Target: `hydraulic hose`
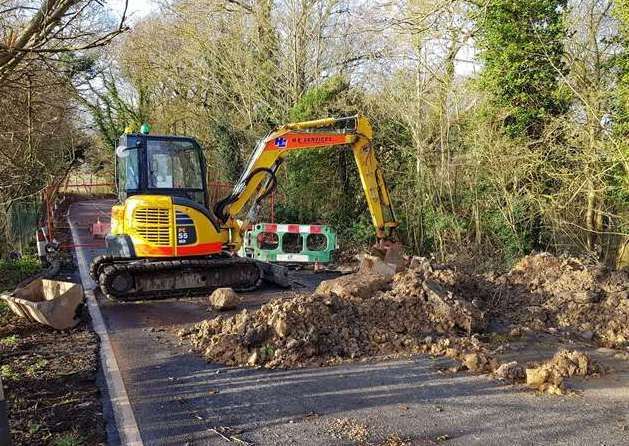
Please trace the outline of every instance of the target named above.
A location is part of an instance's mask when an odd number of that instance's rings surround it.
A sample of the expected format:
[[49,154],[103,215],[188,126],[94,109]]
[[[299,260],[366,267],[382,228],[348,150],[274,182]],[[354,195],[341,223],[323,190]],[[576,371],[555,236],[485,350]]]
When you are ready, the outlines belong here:
[[[261,167],[253,170],[243,181],[244,186],[242,190],[244,191],[249,183],[253,178],[256,175],[263,172],[267,173],[270,177],[271,183],[256,201],[256,204],[262,201],[276,189],[277,185],[277,180],[275,171],[270,168]],[[225,213],[225,209],[231,204],[238,200],[242,192],[238,193],[233,193],[216,203],[214,210],[215,215],[222,221],[226,221],[228,217]]]

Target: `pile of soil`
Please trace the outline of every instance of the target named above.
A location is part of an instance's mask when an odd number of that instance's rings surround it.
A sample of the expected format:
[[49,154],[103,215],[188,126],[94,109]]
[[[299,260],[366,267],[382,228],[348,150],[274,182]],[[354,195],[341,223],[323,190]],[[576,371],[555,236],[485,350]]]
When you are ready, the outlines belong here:
[[[210,360],[232,365],[262,365],[266,367],[294,367],[332,364],[343,360],[378,355],[425,352],[445,354],[446,350],[460,347],[457,353],[449,351],[448,356],[462,356],[468,352],[478,350],[479,343],[467,336],[485,326],[483,315],[472,303],[459,297],[435,280],[433,276],[442,274],[423,267],[413,267],[395,276],[388,290],[376,292],[374,296],[366,295],[365,290],[372,290],[387,283],[381,277],[362,274],[344,276],[333,281],[337,292],[296,295],[289,299],[271,301],[254,312],[244,310],[232,317],[226,318],[220,317],[202,322],[191,329],[180,332],[181,336],[189,338],[196,349],[201,351]],[[331,289],[324,281],[318,289]]]
[[493,357],[488,346],[479,340],[487,334],[487,327],[505,327],[515,333],[524,329],[545,330],[568,327],[578,333],[590,332],[592,338],[606,345],[617,347],[626,345],[629,334],[628,277],[626,272],[610,272],[597,265],[588,265],[575,259],[564,259],[545,254],[524,257],[509,274],[481,276],[464,273],[420,258],[413,258],[407,270],[390,277],[362,272],[323,282],[314,294],[298,294],[288,299],[271,301],[253,313],[245,310],[231,317],[220,317],[205,321],[179,333],[209,360],[226,364],[272,367],[296,367],[332,364],[351,359],[398,354],[427,353],[456,359],[467,369],[483,373],[499,371],[498,376],[524,381],[524,368],[506,364],[500,365]]
[[601,367],[591,360],[589,356],[583,352],[562,350],[556,353],[552,359],[541,364],[536,367],[526,369],[526,383],[528,386],[547,393],[561,395],[566,393],[566,386],[563,378],[574,376],[587,376],[597,374],[601,372]]
[[534,363],[524,366],[515,361],[502,364],[491,373],[495,378],[515,383],[525,383],[528,387],[550,394],[562,395],[567,393],[565,378],[576,376],[582,377],[596,375],[604,372],[603,366],[592,360],[587,353],[562,349],[557,352],[551,359],[540,363]]
[[629,271],[611,271],[602,265],[586,263],[574,258],[560,258],[544,253],[524,257],[508,274],[492,278],[491,282],[495,306],[491,309],[496,318],[503,318],[509,321],[515,326],[523,326],[535,331],[559,328],[566,329],[579,334],[586,339],[592,339],[605,347],[621,348],[629,344]]

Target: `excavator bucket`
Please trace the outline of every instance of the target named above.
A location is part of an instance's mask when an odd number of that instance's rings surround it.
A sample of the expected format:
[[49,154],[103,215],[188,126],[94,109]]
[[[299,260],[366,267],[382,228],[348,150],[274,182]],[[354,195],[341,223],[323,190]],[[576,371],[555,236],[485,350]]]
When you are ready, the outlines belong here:
[[38,278],[21,287],[17,288],[14,292],[2,294],[0,298],[6,301],[10,309],[20,317],[47,325],[59,330],[71,328],[77,325],[80,321],[80,312],[84,297],[83,289],[80,285],[69,282],[48,279]]
[[392,243],[387,247],[384,259],[385,263],[395,265],[397,272],[404,270],[406,265],[404,264],[406,263],[403,254],[403,248],[402,244],[398,243]]
[[385,263],[394,267],[396,272],[403,271],[406,267],[406,261],[403,254],[403,246],[400,242],[394,241],[382,240],[372,247],[374,254],[385,262]]

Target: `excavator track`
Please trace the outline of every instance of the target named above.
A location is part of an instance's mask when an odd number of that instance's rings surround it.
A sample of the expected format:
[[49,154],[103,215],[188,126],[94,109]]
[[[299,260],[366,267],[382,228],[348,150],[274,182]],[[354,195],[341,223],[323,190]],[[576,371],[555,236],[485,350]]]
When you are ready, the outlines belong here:
[[154,300],[203,294],[222,287],[231,287],[238,291],[249,291],[257,288],[262,281],[263,271],[259,264],[249,259],[237,257],[163,260],[136,260],[122,259],[104,255],[94,260],[90,273],[98,283],[103,293],[109,298],[122,301],[147,300]]

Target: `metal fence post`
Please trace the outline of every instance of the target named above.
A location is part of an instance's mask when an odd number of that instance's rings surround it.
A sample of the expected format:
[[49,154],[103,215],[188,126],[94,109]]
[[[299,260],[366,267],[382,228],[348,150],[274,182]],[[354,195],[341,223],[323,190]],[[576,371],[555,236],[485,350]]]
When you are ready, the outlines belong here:
[[10,436],[8,420],[8,407],[4,396],[2,383],[1,376],[0,379],[0,446],[10,446],[11,442],[10,440]]

